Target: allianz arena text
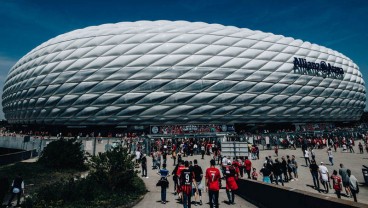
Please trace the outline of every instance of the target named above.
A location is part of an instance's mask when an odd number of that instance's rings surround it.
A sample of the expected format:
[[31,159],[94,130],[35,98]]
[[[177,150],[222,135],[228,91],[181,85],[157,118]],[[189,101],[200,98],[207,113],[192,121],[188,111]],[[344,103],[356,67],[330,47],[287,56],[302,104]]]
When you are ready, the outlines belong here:
[[60,35],[40,45],[21,58],[10,70],[3,89],[3,109],[7,120],[14,124],[89,125],[166,124],[215,123],[221,124],[250,123],[350,121],[359,119],[365,107],[365,92],[364,81],[358,67],[351,59],[336,51],[314,44],[279,35],[224,25],[181,21],[137,21],[88,27]]

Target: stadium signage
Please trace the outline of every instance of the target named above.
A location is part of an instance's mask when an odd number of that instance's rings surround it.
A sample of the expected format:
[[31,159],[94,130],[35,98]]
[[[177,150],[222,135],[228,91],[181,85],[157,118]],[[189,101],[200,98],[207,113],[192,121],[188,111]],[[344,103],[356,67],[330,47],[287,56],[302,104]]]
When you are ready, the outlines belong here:
[[343,68],[333,66],[329,63],[324,62],[326,61],[322,61],[319,63],[310,62],[303,58],[294,57],[294,62],[293,60],[294,66],[294,72],[300,74],[312,75],[317,76],[321,76],[325,78],[327,77],[334,78],[342,79],[344,74],[344,72]]

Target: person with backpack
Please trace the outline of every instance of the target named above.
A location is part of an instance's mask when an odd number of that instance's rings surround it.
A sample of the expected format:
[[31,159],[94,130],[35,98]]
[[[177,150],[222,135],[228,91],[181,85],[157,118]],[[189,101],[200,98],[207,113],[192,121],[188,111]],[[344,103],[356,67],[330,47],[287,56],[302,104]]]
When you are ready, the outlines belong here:
[[162,170],[161,168],[158,172],[159,176],[160,174],[160,179],[158,183],[159,186],[161,186],[161,202],[162,204],[166,204],[166,190],[169,186],[169,182],[168,182],[167,178],[169,175],[169,170],[166,169],[166,164],[165,162],[162,166]]

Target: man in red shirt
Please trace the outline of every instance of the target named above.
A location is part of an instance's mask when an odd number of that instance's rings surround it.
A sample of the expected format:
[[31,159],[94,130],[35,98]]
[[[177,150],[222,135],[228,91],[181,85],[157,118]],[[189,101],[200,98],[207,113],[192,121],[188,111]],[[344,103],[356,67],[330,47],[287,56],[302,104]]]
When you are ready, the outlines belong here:
[[184,163],[185,162],[181,160],[176,173],[178,183],[177,187],[177,191],[179,199],[183,200],[182,199],[181,186],[182,185],[180,179],[181,173],[185,168]]
[[220,184],[220,179],[221,177],[220,172],[215,166],[216,163],[215,160],[211,160],[210,162],[211,166],[206,170],[206,192],[207,190],[209,194],[210,208],[216,207],[217,208],[219,207],[219,203],[218,203]]
[[333,187],[338,198],[341,198],[342,182],[342,181],[341,177],[337,175],[337,171],[335,170],[334,169],[332,176],[331,174],[331,178],[333,182]]
[[245,170],[248,176],[248,179],[251,179],[251,175],[252,163],[248,158],[248,156],[246,156],[245,159],[244,164]]

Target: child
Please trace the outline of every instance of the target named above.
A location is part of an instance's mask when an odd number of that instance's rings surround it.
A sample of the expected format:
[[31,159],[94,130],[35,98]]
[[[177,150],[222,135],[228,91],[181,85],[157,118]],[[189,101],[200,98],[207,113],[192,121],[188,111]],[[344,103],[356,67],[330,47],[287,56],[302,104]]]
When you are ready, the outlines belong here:
[[275,152],[276,157],[278,157],[278,146],[276,145],[274,150]]
[[256,168],[253,168],[252,177],[253,180],[257,180],[258,176],[258,173],[256,172]]

